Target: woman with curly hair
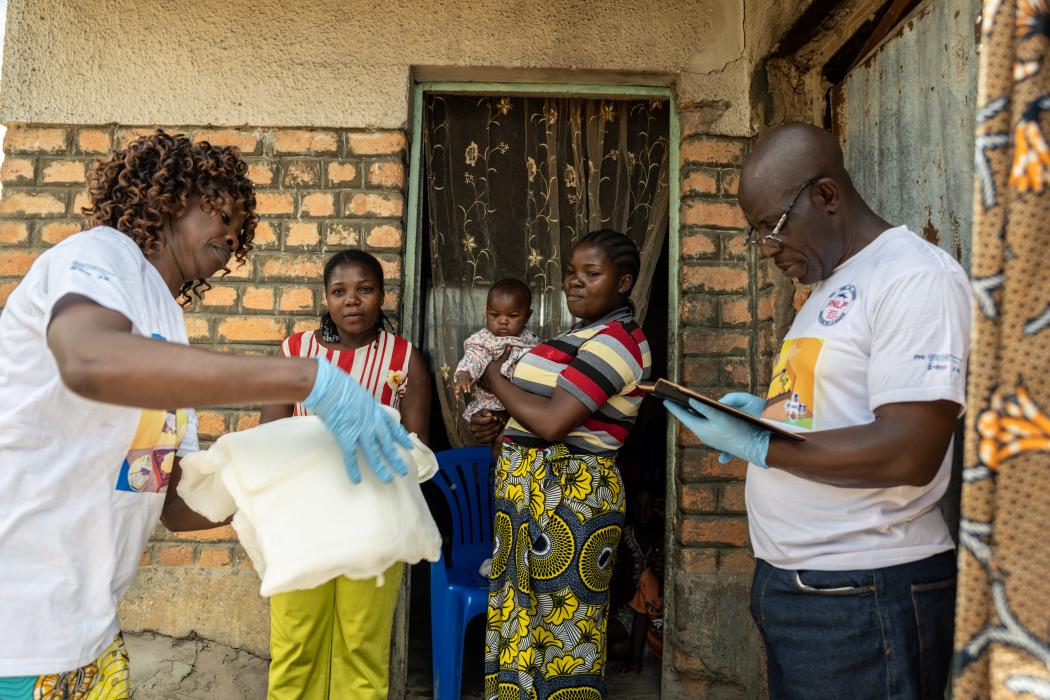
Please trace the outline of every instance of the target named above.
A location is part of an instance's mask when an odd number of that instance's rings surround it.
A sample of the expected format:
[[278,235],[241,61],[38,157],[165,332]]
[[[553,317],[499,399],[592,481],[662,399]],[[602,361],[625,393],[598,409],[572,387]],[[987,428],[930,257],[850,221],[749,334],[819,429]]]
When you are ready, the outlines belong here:
[[195,415],[188,406],[299,402],[322,419],[342,446],[347,463],[355,468],[359,449],[384,481],[407,471],[394,447],[408,444],[406,433],[359,384],[321,358],[244,357],[188,347],[182,306],[207,289],[207,279],[250,251],[257,220],[254,190],[239,152],[160,132],[134,141],[95,168],[89,185],[91,205],[84,210],[89,228],[43,253],[11,295],[0,321],[0,506],[0,695],[6,700],[128,696],[127,656],[117,621],[117,605],[133,579],[140,556],[158,519],[175,532],[217,526],[188,509],[177,494],[181,456],[198,448]]

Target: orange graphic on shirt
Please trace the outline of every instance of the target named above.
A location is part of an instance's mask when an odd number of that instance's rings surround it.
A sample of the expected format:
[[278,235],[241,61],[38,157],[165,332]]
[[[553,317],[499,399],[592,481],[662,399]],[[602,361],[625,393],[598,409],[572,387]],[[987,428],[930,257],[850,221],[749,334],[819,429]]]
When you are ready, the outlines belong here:
[[825,340],[818,338],[792,338],[784,341],[777,361],[774,366],[763,417],[783,423],[811,430],[816,409],[815,402],[815,368]]
[[173,467],[175,452],[181,442],[187,428],[187,415],[185,411],[143,410],[139,424],[126,457],[119,469],[116,490],[144,493],[160,493],[166,491]]

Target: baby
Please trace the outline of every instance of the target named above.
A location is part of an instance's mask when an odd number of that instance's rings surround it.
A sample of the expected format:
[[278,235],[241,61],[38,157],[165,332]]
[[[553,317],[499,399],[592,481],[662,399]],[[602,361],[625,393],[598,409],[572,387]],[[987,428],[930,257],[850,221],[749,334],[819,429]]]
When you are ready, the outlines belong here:
[[490,362],[500,357],[507,347],[512,348],[510,355],[501,368],[501,373],[509,378],[517,361],[539,342],[538,336],[524,328],[531,316],[531,292],[526,284],[516,279],[504,279],[493,285],[488,292],[485,314],[485,328],[468,337],[464,342],[464,356],[457,366],[454,376],[454,393],[457,399],[473,391],[473,399],[467,406],[463,416],[468,422],[472,416],[482,410],[501,411],[505,408],[494,395],[482,389],[473,387]]

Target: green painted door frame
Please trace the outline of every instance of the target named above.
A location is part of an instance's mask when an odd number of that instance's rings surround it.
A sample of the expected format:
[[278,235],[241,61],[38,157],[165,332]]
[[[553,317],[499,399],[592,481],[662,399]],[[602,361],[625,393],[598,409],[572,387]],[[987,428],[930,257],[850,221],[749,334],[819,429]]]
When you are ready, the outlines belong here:
[[[680,343],[678,322],[680,245],[679,230],[680,187],[680,123],[673,89],[665,86],[552,83],[415,82],[412,94],[412,121],[410,138],[409,185],[405,245],[401,334],[420,348],[423,327],[420,280],[422,244],[422,147],[423,111],[424,97],[427,93],[578,97],[594,99],[605,97],[613,99],[634,97],[667,100],[670,106],[669,127],[668,177],[669,181],[668,220],[669,287],[668,298],[668,371],[672,380],[679,380]],[[677,441],[673,423],[668,421],[667,433],[666,512],[666,551],[670,553],[674,542],[673,525],[677,518],[675,476],[677,469]],[[673,583],[665,587],[665,616],[673,611]],[[407,596],[402,617],[395,623],[402,635],[407,634]],[[665,576],[670,576],[674,566],[666,566]]]

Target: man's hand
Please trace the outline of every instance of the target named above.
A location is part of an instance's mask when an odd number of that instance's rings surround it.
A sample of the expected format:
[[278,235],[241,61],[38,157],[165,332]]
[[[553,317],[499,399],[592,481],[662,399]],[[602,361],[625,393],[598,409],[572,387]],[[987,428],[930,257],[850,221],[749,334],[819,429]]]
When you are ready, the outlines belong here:
[[[790,440],[752,426],[721,411],[691,401],[691,406],[700,416],[677,405],[665,402],[668,409],[705,444],[722,452],[719,459],[725,463],[731,454],[763,467],[773,466],[799,477],[844,488],[890,488],[902,486],[923,487],[936,477],[949,446],[961,407],[953,401],[938,400],[884,404],[874,410],[875,420],[861,425],[807,432],[805,441]],[[722,398],[723,403],[755,415],[760,411],[760,397],[735,392]]]
[[[766,401],[760,397],[749,393],[741,392],[731,392],[720,398],[720,403],[742,411],[754,417],[759,417],[764,410]],[[732,457],[731,453],[719,452],[719,459],[720,463],[725,464],[729,462]]]
[[769,447],[770,431],[755,427],[721,410],[690,399],[690,407],[695,413],[689,411],[674,402],[668,400],[664,401],[665,408],[670,412],[705,444],[721,452],[736,456],[762,467],[766,467],[766,457]]
[[723,396],[720,400],[721,403],[746,413],[754,417],[760,417],[766,405],[766,400],[758,396],[749,393],[741,392],[732,392]]
[[466,372],[460,372],[455,375],[453,389],[455,398],[458,400],[463,398],[463,396],[472,392],[472,384],[470,375]]
[[901,486],[923,487],[937,476],[951,441],[961,406],[951,400],[932,401],[886,404],[874,409],[875,421],[855,426],[806,433],[804,443],[777,437],[770,440],[766,463],[801,477],[846,488],[889,488]]

